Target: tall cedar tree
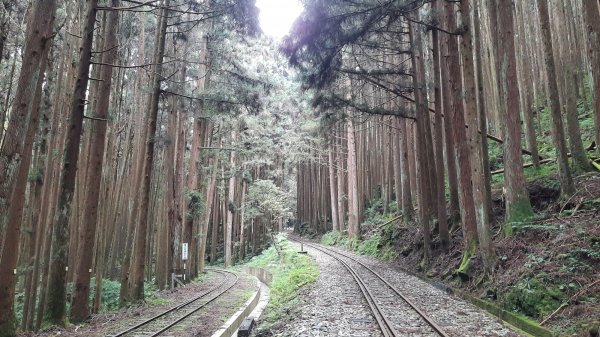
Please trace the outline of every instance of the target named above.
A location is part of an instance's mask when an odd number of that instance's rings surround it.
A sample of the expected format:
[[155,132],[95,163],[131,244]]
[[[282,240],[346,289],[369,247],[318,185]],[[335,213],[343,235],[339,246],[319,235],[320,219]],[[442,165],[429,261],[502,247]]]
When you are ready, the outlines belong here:
[[69,239],[69,223],[76,180],[79,156],[79,151],[86,101],[86,93],[88,86],[93,44],[98,0],[88,0],[84,25],[84,33],[80,49],[77,79],[72,98],[68,132],[64,152],[64,157],[57,209],[57,215],[53,230],[51,257],[51,265],[48,284],[48,299],[46,317],[50,323],[61,326],[66,324],[66,286],[68,269]]
[[561,191],[564,197],[568,198],[574,191],[574,186],[568,159],[566,142],[562,118],[562,114],[559,97],[558,85],[553,53],[553,47],[550,26],[550,19],[548,11],[548,4],[546,0],[537,0],[540,20],[542,43],[546,68],[548,99],[550,106],[552,121],[552,135],[556,151]]
[[11,119],[0,150],[0,228],[6,228],[6,232],[2,246],[0,265],[0,309],[0,336],[13,336],[16,329],[15,315],[13,309],[16,280],[16,267],[19,251],[24,195],[29,164],[31,157],[31,148],[39,117],[39,98],[41,89],[52,39],[53,29],[57,4],[55,0],[34,2],[27,25],[23,65],[19,78]]
[[135,235],[133,264],[132,271],[131,284],[128,299],[139,300],[144,300],[144,281],[146,266],[146,239],[149,221],[151,180],[154,160],[155,140],[155,135],[157,127],[157,117],[161,92],[160,87],[162,80],[162,66],[165,50],[165,41],[168,23],[170,0],[165,0],[162,5],[159,24],[156,33],[155,51],[153,60],[152,93],[148,103],[148,107],[146,119],[148,132],[146,142],[145,155],[143,169],[143,181],[139,197],[141,198],[140,207],[140,217]]
[[[94,243],[98,218],[98,211],[100,192],[100,185],[102,178],[109,105],[111,93],[113,66],[105,66],[100,67],[100,81],[98,93],[99,100],[96,107],[96,119],[92,121],[92,133],[90,142],[93,144],[89,160],[87,176],[87,195],[85,203],[84,215],[77,253],[79,260],[75,272],[70,319],[75,322],[84,321],[89,315],[89,307],[88,303]],[[104,31],[105,32],[102,59],[102,64],[113,64],[117,58],[117,33],[119,22],[119,11],[114,10],[109,12]],[[111,7],[119,7],[120,0],[112,0]]]
[[526,187],[521,152],[521,125],[519,113],[519,88],[517,80],[516,59],[514,37],[513,0],[495,0],[497,4],[498,32],[498,84],[501,94],[501,107],[503,112],[504,148],[506,214],[504,232],[507,236],[513,232],[511,223],[525,220],[533,216],[533,212]]

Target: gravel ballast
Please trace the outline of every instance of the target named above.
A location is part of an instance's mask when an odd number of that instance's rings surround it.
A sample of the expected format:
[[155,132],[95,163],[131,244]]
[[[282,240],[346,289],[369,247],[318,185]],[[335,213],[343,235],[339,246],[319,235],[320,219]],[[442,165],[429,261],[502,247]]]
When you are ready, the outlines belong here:
[[[290,323],[270,332],[274,336],[381,336],[377,323],[355,281],[342,264],[325,253],[305,245],[304,249],[314,258],[319,267],[321,273],[315,284],[301,293],[299,297],[299,313]],[[458,337],[466,336],[481,337],[496,336],[515,337],[523,335],[505,326],[494,317],[469,303],[463,301],[415,277],[395,269],[389,264],[368,257],[360,256],[337,248],[333,249],[358,260],[373,269],[436,322],[448,335]],[[372,277],[361,270],[360,274],[367,283],[377,302],[381,304],[385,313],[394,324],[397,332],[404,336],[437,336],[415,312]],[[351,267],[357,268],[358,264],[352,262]]]

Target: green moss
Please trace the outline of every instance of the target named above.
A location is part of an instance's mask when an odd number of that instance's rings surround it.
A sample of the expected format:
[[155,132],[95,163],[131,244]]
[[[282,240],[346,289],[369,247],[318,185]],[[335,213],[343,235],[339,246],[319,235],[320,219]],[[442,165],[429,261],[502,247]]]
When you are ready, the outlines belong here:
[[505,223],[503,227],[503,231],[505,236],[510,236],[513,232],[513,224],[526,222],[535,216],[529,199],[527,196],[524,196],[514,201],[509,209],[507,209],[506,219]]
[[506,294],[504,299],[505,305],[515,311],[532,318],[539,318],[552,312],[564,302],[565,298],[564,294],[557,288],[550,285],[544,284],[536,278],[529,278],[522,280],[510,289]]
[[203,213],[204,209],[204,198],[203,193],[197,190],[191,190],[193,191],[188,191],[187,196],[188,200],[189,210],[188,210],[192,216],[197,216]]
[[493,304],[487,301],[467,295],[463,293],[457,293],[463,298],[477,306],[487,311],[493,315],[519,329],[533,336],[544,337],[552,337],[556,335],[553,332],[539,325],[536,321],[524,316],[504,310]]
[[471,263],[473,257],[475,257],[477,248],[477,239],[471,239],[467,246],[467,249],[463,252],[463,256],[459,267],[456,272],[462,278],[468,278],[468,273]]

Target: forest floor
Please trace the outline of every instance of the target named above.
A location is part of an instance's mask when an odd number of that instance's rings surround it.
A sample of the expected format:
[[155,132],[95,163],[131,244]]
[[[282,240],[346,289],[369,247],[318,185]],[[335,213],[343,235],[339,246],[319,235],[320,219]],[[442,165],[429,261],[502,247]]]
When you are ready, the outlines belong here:
[[[179,287],[172,290],[163,290],[148,297],[143,303],[118,310],[94,315],[89,321],[83,324],[70,324],[65,328],[51,327],[43,331],[20,333],[17,337],[49,337],[53,336],[70,337],[83,337],[106,336],[123,330],[143,320],[154,316],[168,309],[185,302],[205,292],[219,284],[220,278],[211,273],[207,273],[195,281],[183,287]],[[179,336],[209,337],[244,304],[257,288],[255,278],[239,272],[240,279],[234,288],[175,327],[169,331]]]
[[559,200],[558,182],[554,176],[539,177],[528,183],[528,188],[536,215],[536,219],[514,225],[514,234],[506,238],[501,230],[504,214],[502,192],[495,192],[493,196],[495,219],[492,232],[498,260],[498,265],[493,276],[483,276],[480,259],[473,261],[468,278],[459,278],[455,272],[460,264],[462,256],[462,231],[459,227],[452,230],[452,246],[447,254],[443,252],[438,239],[434,238],[433,259],[427,269],[421,267],[422,239],[417,232],[407,227],[402,229],[399,234],[402,240],[397,241],[396,251],[402,252],[394,261],[398,266],[411,271],[415,271],[428,278],[440,281],[480,298],[494,301],[503,308],[526,316],[539,322],[549,319],[542,325],[563,335],[576,336],[590,336],[589,332],[600,321],[600,274],[600,175],[594,173],[576,177],[576,194],[566,200]]

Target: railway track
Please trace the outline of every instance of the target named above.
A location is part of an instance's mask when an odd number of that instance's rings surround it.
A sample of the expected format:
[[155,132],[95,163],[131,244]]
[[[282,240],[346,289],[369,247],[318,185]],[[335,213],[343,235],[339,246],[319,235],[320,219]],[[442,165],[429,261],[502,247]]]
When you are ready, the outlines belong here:
[[119,332],[107,335],[106,337],[151,337],[158,336],[180,323],[227,292],[238,282],[239,278],[237,274],[225,270],[213,269],[206,269],[212,272],[219,274],[223,276],[219,283],[214,287],[182,304],[178,305],[148,319],[135,323],[128,328]]
[[[447,333],[431,318],[414,303],[395,287],[386,280],[378,273],[368,266],[350,256],[319,245],[303,242],[307,246],[322,252],[340,262],[354,278],[375,318],[384,337],[394,337],[410,335],[450,337]],[[399,312],[399,303],[405,303],[407,311]]]

